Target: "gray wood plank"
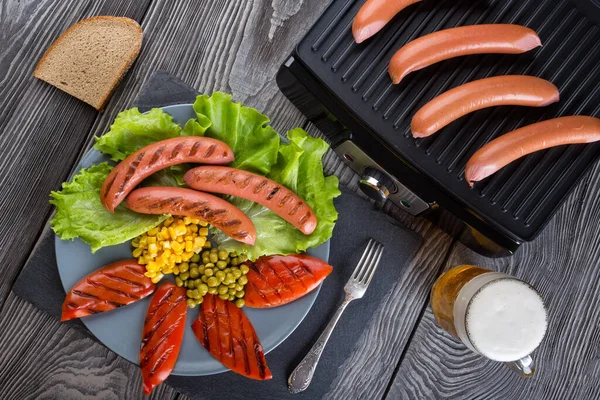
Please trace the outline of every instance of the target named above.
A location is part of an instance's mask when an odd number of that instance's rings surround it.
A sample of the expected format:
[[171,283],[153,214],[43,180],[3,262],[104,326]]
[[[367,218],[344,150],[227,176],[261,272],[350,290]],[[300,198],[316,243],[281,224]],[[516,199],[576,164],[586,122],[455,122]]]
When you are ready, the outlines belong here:
[[470,352],[454,338],[437,327],[430,306],[424,315],[396,375],[388,397],[392,399],[406,398],[505,399],[597,399],[600,395],[600,277],[600,200],[597,195],[600,184],[600,166],[596,165],[535,242],[525,244],[513,258],[486,259],[459,245],[452,253],[445,268],[463,264],[475,264],[511,274],[528,282],[538,289],[545,300],[549,314],[549,325],[547,335],[539,349],[534,352],[537,368],[536,376],[529,379],[522,378],[501,364],[490,361]]
[[1,2],[0,27],[1,42],[0,63],[0,110],[0,168],[2,172],[0,179],[0,190],[6,194],[0,201],[0,220],[4,233],[0,238],[0,268],[3,278],[0,282],[0,307],[50,213],[48,198],[50,190],[58,188],[70,171],[97,113],[94,109],[32,76],[35,66],[45,50],[67,27],[88,16],[103,14],[123,15],[140,20],[150,0],[132,2],[55,0],[35,1],[16,1],[10,0]]
[[[68,325],[58,321],[11,293],[7,299],[6,305],[0,315],[0,341],[2,348],[0,355],[0,393],[2,398],[14,400],[43,398],[48,399],[144,399],[141,374],[139,368],[125,360],[76,329],[70,329]],[[161,385],[150,395],[151,399],[173,399],[179,394],[167,385]]]

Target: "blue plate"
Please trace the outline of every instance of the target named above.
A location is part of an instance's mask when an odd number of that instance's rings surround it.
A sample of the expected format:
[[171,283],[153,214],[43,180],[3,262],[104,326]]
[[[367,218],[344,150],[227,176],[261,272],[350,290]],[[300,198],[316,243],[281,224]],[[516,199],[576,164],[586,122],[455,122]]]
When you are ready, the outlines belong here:
[[[105,313],[82,318],[81,320],[97,339],[110,349],[134,364],[139,365],[139,351],[143,324],[150,297],[136,303]],[[131,245],[127,243],[102,249],[92,254],[88,245],[79,240],[65,242],[56,236],[55,245],[58,269],[65,292],[84,276],[105,265],[124,259],[131,259]],[[271,309],[253,309],[245,306],[243,310],[252,323],[266,353],[270,352],[286,339],[302,321],[312,306],[319,292],[320,287],[304,297],[289,304]],[[173,374],[185,376],[199,376],[220,373],[228,370],[202,347],[195,337],[191,328],[192,323],[198,315],[198,308],[188,309],[184,339]],[[161,108],[166,112],[173,116],[174,121],[183,126],[188,119],[196,117],[191,105],[175,105]],[[104,155],[92,149],[82,159],[76,170],[108,160]],[[308,254],[327,261],[329,256],[329,241],[318,247],[309,250]]]

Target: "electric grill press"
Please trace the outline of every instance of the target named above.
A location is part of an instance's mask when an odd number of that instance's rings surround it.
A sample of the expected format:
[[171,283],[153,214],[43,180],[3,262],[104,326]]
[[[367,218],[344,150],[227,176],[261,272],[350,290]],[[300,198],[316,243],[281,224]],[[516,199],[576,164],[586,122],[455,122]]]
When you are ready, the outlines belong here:
[[[600,116],[600,28],[596,25],[600,19],[600,0],[521,0],[423,1],[405,9],[378,34],[360,45],[354,43],[351,31],[353,18],[364,1],[335,0],[299,44],[292,55],[279,70],[277,81],[284,94],[329,137],[337,154],[362,177],[362,190],[377,200],[389,199],[413,215],[427,214],[434,219],[449,216],[451,221],[445,228],[465,244],[484,255],[503,256],[514,253],[522,242],[532,241],[548,222],[559,206],[600,154],[600,144],[563,146],[531,154],[512,163],[471,189],[464,179],[464,167],[470,156],[485,143],[498,136],[531,123],[566,115]],[[508,74],[534,75],[552,81],[560,89],[561,101],[544,108],[499,107],[478,111],[453,123],[431,137],[415,140],[410,133],[410,119],[422,105],[447,90],[473,80]],[[543,47],[521,55],[477,55],[452,59],[410,74],[398,85],[392,84],[387,72],[389,60],[402,45],[420,36],[446,28],[486,23],[513,23],[533,28],[542,39]]]

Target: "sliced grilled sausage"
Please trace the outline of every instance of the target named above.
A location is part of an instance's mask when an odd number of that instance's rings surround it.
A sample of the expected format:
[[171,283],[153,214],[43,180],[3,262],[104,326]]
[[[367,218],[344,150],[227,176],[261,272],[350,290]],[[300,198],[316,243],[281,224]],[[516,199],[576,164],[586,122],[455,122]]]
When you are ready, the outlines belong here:
[[472,187],[474,182],[482,180],[496,172],[513,161],[526,155],[541,150],[561,145],[596,142],[600,140],[600,119],[587,116],[568,116],[545,121],[526,126],[501,136],[488,143],[474,153],[467,163],[465,171],[465,178]]
[[220,299],[217,295],[206,294],[202,303],[199,315],[192,325],[192,329],[197,339],[210,353],[214,357],[231,370],[246,377],[257,380],[265,380],[272,379],[272,374],[267,365],[263,349],[251,323],[241,310],[235,306],[233,302]]
[[359,10],[353,22],[352,31],[356,43],[360,43],[374,35],[378,32],[397,14],[405,8],[422,0],[396,0],[392,1],[386,0],[367,0],[365,4]]
[[493,53],[514,54],[523,53],[541,45],[541,41],[536,32],[526,27],[510,24],[489,24],[481,25],[465,26],[438,31],[413,40],[398,50],[392,58],[389,67],[389,72],[394,84],[398,84],[409,73],[426,67],[441,61],[456,57],[477,54]]
[[234,168],[205,166],[189,170],[184,177],[185,183],[192,188],[204,191],[231,195],[244,198],[258,203],[268,208],[296,227],[306,235],[310,234],[315,230],[317,223],[316,215],[308,204],[295,193],[278,183],[262,176]]
[[543,79],[531,76],[509,75],[488,78],[470,82],[452,89],[436,97],[421,108],[412,119],[411,129],[414,137],[419,138],[429,136],[461,117],[475,111],[490,107],[505,105],[513,105],[537,107],[546,106],[559,100],[559,92],[556,86],[550,82]]
[[113,213],[116,207],[124,200],[128,193],[146,178],[156,172],[170,166],[185,163],[195,163],[224,165],[234,161],[234,153],[228,145],[218,140],[204,137],[189,136],[160,141],[147,146],[130,155],[116,166],[106,178],[101,189],[101,200],[106,209]]
[[127,207],[133,211],[145,214],[168,214],[202,219],[220,230],[233,239],[247,244],[254,245],[256,234],[255,226],[249,218],[239,209],[225,200],[209,194],[190,189],[170,187],[145,187],[134,190],[126,199]]
[[187,307],[186,302],[187,298],[185,288],[177,286],[170,282],[165,282],[158,289],[152,299],[148,308],[144,324],[140,349],[140,364],[143,381],[143,390],[145,394],[150,394],[152,390],[169,376],[175,365],[184,336]]
[[67,294],[62,307],[61,321],[65,321],[112,310],[135,302],[149,295],[154,292],[155,287],[150,278],[144,276],[145,266],[138,264],[136,259],[117,262],[106,266],[88,275],[75,284]]

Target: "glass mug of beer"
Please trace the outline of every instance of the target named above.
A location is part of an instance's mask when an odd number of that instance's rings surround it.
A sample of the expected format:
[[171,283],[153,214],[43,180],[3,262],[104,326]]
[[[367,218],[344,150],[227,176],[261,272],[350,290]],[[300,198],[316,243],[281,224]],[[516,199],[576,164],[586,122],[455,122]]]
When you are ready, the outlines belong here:
[[434,315],[439,326],[457,338],[471,350],[493,360],[502,362],[526,376],[532,375],[535,369],[533,361],[530,355],[541,343],[547,327],[547,314],[542,298],[530,285],[509,275],[470,265],[463,265],[452,269],[440,276],[434,284],[431,294],[431,302]]

